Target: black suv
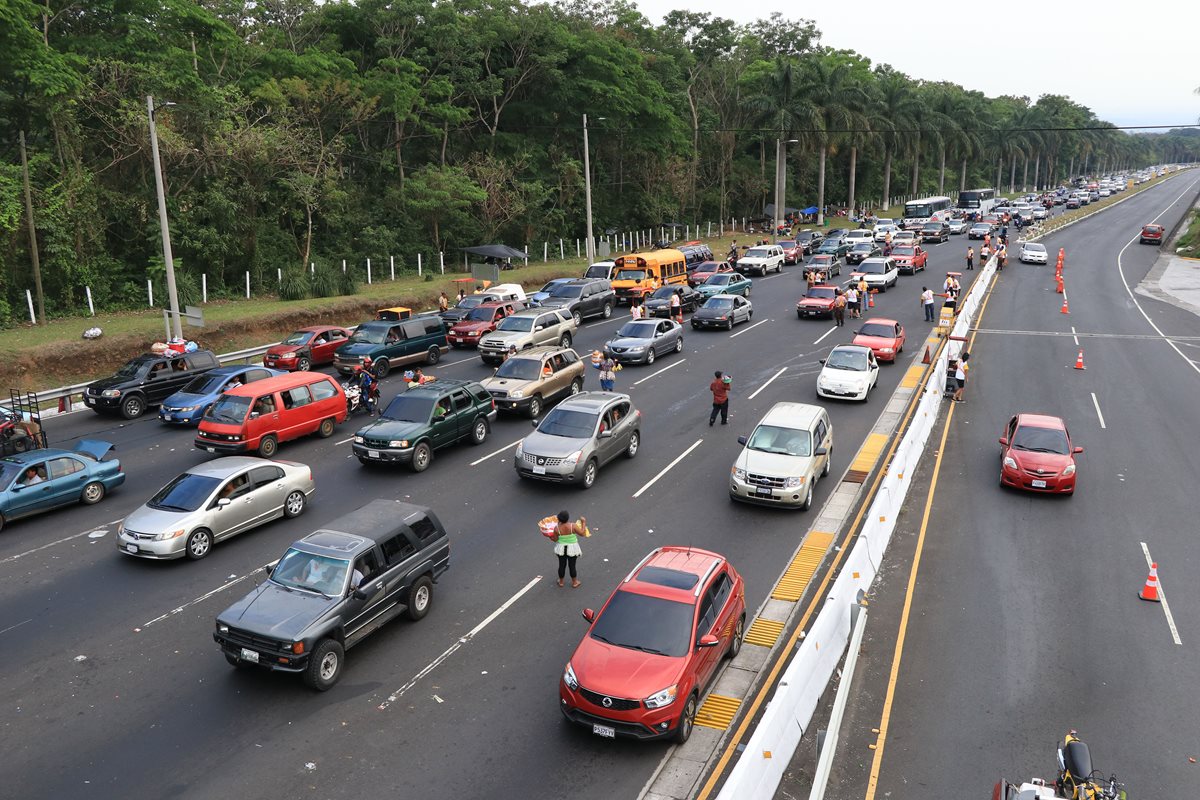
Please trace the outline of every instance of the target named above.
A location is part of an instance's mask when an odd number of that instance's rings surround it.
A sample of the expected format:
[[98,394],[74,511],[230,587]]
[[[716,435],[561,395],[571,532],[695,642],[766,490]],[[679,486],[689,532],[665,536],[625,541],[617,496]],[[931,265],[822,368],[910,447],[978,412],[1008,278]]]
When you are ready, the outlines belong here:
[[213,636],[231,665],[302,674],[306,684],[320,692],[331,688],[341,677],[345,652],[401,613],[416,622],[429,612],[434,583],[448,568],[450,549],[448,534],[431,509],[396,500],[377,499],[293,544],[270,572],[268,579],[218,616]]
[[112,376],[89,384],[85,389],[84,398],[86,405],[98,413],[117,412],[127,419],[138,418],[150,405],[157,405],[182,388],[195,377],[221,365],[216,357],[211,351],[199,350],[191,353],[166,355],[146,354],[129,361]]
[[678,295],[680,299],[682,312],[691,312],[704,303],[704,298],[692,287],[685,284],[672,284],[657,288],[646,300],[645,307],[650,316],[666,318],[670,316],[670,299],[672,295]]
[[798,245],[802,247],[805,254],[809,255],[815,252],[825,241],[825,237],[821,232],[813,230],[805,230],[798,232],[794,238]]
[[560,308],[571,314],[578,326],[585,318],[599,316],[605,319],[609,318],[616,303],[616,297],[609,280],[581,278],[567,281],[556,285],[551,291],[549,296],[540,302],[539,306],[546,308]]
[[433,459],[433,451],[465,440],[476,445],[484,442],[497,415],[492,395],[477,382],[451,379],[439,379],[428,384],[414,387],[397,395],[381,413],[379,419],[358,430],[353,437],[352,451],[362,464],[383,463],[399,463],[408,465],[415,472],[425,471]]
[[684,254],[687,267],[690,271],[694,266],[706,261],[715,260],[713,252],[708,244],[684,244],[677,249]]

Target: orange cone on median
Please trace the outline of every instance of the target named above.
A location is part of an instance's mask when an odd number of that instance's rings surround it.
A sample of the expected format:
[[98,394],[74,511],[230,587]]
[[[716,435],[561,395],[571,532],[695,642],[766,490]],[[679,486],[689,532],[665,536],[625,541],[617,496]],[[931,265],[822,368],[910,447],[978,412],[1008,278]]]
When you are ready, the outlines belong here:
[[1074,366],[1074,369],[1081,370],[1087,369],[1084,365],[1083,358],[1083,351],[1081,348],[1078,352],[1077,360]]
[[1064,299],[1063,303],[1061,307],[1061,314],[1070,314],[1066,296],[1064,295]]
[[927,365],[932,363],[931,356],[931,351],[929,345],[927,345],[921,363]]
[[1157,573],[1157,562],[1151,563],[1151,568],[1145,584],[1138,596],[1140,599],[1152,602],[1160,602],[1158,578]]

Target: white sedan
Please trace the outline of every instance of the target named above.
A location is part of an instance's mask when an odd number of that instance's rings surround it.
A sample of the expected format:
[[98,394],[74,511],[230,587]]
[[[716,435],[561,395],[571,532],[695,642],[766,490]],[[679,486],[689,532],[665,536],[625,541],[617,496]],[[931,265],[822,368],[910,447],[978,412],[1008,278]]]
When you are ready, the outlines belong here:
[[823,367],[817,379],[817,393],[819,397],[859,400],[865,401],[876,384],[879,373],[879,367],[871,348],[859,345],[841,345],[834,347],[827,358],[821,360]]
[[1048,254],[1045,246],[1039,243],[1026,242],[1022,244],[1019,254],[1019,260],[1023,263],[1033,263],[1044,264],[1048,263]]

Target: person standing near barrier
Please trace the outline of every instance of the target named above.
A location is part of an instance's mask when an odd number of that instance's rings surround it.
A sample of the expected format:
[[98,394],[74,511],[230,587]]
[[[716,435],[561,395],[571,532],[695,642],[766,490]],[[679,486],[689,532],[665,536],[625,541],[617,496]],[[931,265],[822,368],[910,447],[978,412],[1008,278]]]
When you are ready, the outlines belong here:
[[925,315],[925,321],[935,321],[934,306],[934,294],[928,287],[922,286],[921,301]]
[[974,270],[974,262],[975,252],[973,246],[969,246],[966,257],[966,270]]
[[963,351],[957,363],[955,374],[957,386],[953,396],[954,401],[960,403],[965,401],[963,397],[969,369],[968,361],[970,356],[968,351]]
[[721,415],[722,425],[728,424],[729,394],[731,383],[731,377],[723,375],[722,371],[716,370],[714,379],[710,384],[709,388],[713,396],[712,409],[709,422],[710,427],[714,425],[718,413]]

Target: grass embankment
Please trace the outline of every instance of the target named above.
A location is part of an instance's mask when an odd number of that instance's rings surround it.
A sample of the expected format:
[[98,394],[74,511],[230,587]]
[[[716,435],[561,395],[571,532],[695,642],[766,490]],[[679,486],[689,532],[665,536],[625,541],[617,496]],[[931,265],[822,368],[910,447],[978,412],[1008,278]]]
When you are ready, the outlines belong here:
[[1175,246],[1175,251],[1178,255],[1193,258],[1200,258],[1200,212],[1192,211],[1190,221],[1176,241]]

